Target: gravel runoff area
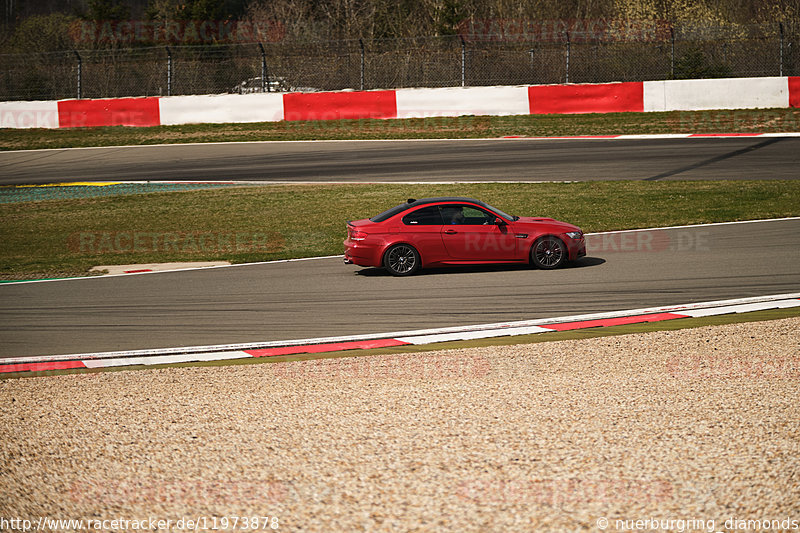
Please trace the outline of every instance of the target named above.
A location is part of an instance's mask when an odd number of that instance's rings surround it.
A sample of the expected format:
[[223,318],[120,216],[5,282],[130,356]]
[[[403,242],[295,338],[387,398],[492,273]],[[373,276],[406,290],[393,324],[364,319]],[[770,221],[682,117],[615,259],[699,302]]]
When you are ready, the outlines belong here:
[[[775,531],[775,519],[790,527],[800,516],[800,317],[772,321],[526,345],[269,364],[157,369],[7,380],[0,384],[0,517],[112,520],[201,518],[210,530],[213,519],[240,517],[278,517],[279,531],[599,531],[608,519],[607,531],[637,530],[635,520],[652,521],[638,530],[676,531]],[[262,519],[257,528],[236,529],[271,531]],[[730,519],[749,521],[726,529]]]

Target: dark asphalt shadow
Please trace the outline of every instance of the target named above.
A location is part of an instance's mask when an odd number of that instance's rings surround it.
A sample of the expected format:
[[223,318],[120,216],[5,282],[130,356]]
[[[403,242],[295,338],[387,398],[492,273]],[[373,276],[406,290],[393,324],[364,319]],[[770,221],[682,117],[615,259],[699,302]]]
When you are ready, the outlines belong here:
[[770,138],[759,143],[740,149],[729,152],[706,160],[669,171],[644,179],[644,181],[653,181],[673,176],[705,166],[732,158],[741,155],[760,149],[783,140],[782,138]]
[[[499,264],[497,265],[469,265],[448,267],[428,268],[418,272],[413,276],[425,276],[451,274],[461,274],[520,271],[532,271],[537,269],[527,264]],[[601,265],[607,261],[598,257],[583,257],[573,262],[567,263],[562,269],[570,269],[583,268]],[[393,277],[385,269],[369,267],[355,272],[355,275],[370,277]]]

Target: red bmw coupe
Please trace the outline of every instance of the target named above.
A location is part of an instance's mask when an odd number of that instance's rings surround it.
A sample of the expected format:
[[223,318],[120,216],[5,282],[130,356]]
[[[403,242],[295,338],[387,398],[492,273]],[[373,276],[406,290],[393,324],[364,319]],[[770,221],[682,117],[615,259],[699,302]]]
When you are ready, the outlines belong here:
[[421,268],[437,266],[490,264],[498,263],[517,264],[531,264],[543,269],[553,269],[586,255],[584,236],[579,227],[549,218],[520,217],[509,215],[479,200],[456,197],[439,197],[408,201],[371,218],[347,222],[344,263],[370,267],[383,267],[395,276],[409,276]]

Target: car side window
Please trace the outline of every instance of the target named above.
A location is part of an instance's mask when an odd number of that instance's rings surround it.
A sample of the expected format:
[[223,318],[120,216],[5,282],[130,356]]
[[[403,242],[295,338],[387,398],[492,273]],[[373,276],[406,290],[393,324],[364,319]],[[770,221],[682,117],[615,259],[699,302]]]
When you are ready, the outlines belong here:
[[457,225],[488,225],[494,222],[495,216],[488,213],[480,209],[469,206],[442,206],[442,216],[444,220],[444,224]]
[[468,206],[463,206],[463,212],[465,220],[464,224],[477,225],[484,225],[491,224],[494,220],[494,216],[489,214],[482,210]]
[[405,225],[442,225],[443,223],[441,214],[438,206],[429,206],[417,210],[405,216],[402,220]]

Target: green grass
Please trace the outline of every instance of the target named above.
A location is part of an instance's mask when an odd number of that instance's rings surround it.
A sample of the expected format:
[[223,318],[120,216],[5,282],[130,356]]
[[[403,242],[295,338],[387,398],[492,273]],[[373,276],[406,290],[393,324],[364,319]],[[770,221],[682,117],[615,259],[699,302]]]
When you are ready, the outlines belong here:
[[0,374],[0,380],[33,377],[104,372],[150,370],[173,367],[210,367],[289,362],[293,361],[350,357],[362,357],[435,351],[442,350],[501,346],[570,340],[577,340],[660,331],[671,331],[709,326],[782,319],[787,318],[800,317],[800,307],[731,314],[616,326],[508,337],[502,337],[465,341],[456,341],[424,345],[415,345],[367,350],[357,350],[283,356],[155,365],[137,365],[92,369],[74,369],[33,372],[14,372]]
[[754,110],[678,111],[668,112],[509,116],[501,117],[475,116],[385,120],[375,119],[328,121],[292,121],[237,124],[201,124],[142,128],[122,127],[71,128],[53,130],[43,129],[0,129],[0,149],[7,150],[172,143],[277,140],[465,138],[516,136],[552,136],[673,133],[800,132],[800,110],[778,108]]
[[341,254],[346,220],[369,217],[410,197],[453,195],[476,197],[513,214],[550,216],[580,225],[586,232],[792,216],[800,216],[800,181],[697,181],[633,182],[629,181],[522,184],[390,185],[370,184],[342,185],[274,185],[208,190],[0,204],[0,279],[35,279],[86,275],[90,267],[98,265],[188,261],[227,260],[235,263]]

